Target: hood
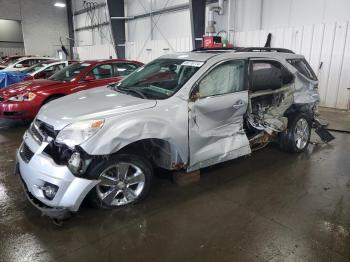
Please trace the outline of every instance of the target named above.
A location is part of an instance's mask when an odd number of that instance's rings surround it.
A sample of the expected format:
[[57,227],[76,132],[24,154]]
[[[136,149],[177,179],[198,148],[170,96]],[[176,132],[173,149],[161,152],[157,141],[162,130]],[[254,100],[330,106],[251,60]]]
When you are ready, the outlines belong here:
[[56,81],[49,80],[45,79],[37,79],[39,80],[34,80],[26,81],[14,84],[8,87],[1,90],[1,96],[7,98],[5,97],[10,97],[28,92],[34,92],[38,90],[47,87],[51,87],[58,84],[62,85],[63,83]]
[[116,115],[141,110],[153,107],[157,104],[156,100],[149,100],[136,97],[118,92],[105,87],[100,87],[93,89],[79,92],[53,101],[42,107],[37,116],[38,119],[54,127],[55,130],[60,130],[69,124],[82,120],[107,118]]

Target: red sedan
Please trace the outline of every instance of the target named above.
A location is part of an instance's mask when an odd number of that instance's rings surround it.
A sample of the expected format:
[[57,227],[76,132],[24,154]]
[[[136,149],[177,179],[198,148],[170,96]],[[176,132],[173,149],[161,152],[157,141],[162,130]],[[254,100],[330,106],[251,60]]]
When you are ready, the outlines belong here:
[[73,64],[63,69],[52,76],[48,79],[40,79],[21,82],[0,90],[0,118],[29,120],[34,118],[42,105],[60,97],[84,90],[102,86],[118,82],[124,77],[143,65],[142,63],[135,61],[121,60],[117,60],[90,61],[86,61]]

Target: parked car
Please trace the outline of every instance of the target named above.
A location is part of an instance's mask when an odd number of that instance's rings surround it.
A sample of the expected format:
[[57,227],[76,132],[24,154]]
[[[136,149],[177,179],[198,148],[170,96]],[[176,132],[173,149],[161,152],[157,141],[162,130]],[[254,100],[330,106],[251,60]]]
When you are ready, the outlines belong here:
[[[5,57],[1,60],[0,65],[0,70],[4,69],[5,68],[11,63],[14,61],[23,57],[26,57],[23,55],[14,55],[16,56],[11,56]],[[31,56],[26,56],[29,57]]]
[[69,61],[47,60],[49,61],[44,61],[37,64],[29,68],[22,71],[22,73],[27,75],[25,79],[25,80],[42,79],[46,79],[50,77],[54,74],[61,70],[65,67],[72,63]]
[[69,63],[68,61],[48,60],[49,61],[44,61],[22,71],[0,71],[0,89],[13,84],[27,80],[38,79],[44,79],[48,78],[68,65]]
[[29,57],[22,57],[12,61],[4,68],[2,69],[5,71],[23,71],[32,66],[41,62],[45,61],[54,60],[54,58],[46,57],[31,56]]
[[210,51],[204,50],[163,56],[144,66],[117,84],[77,93],[57,100],[44,106],[26,133],[17,155],[18,171],[32,203],[45,214],[57,218],[63,218],[69,212],[75,212],[86,197],[97,207],[113,208],[132,204],[145,198],[150,189],[154,168],[189,172],[246,155],[272,141],[278,142],[283,150],[291,152],[303,152],[309,145],[312,125],[326,132],[317,120],[317,107],[319,100],[317,89],[317,78],[304,57],[283,49],[257,49],[247,48],[234,51]]
[[124,77],[140,67],[142,63],[134,61],[120,60],[101,60],[99,61],[88,61],[75,63],[65,68],[53,75],[48,79],[39,79],[26,81],[12,85],[6,88],[0,90],[0,118],[17,119],[30,120],[34,118],[42,105],[60,97],[80,91],[106,85],[120,81]]

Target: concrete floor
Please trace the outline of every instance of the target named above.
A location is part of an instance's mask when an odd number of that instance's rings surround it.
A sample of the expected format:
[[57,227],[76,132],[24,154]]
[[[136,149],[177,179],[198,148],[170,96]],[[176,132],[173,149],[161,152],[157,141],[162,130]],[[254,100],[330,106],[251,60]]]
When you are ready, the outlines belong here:
[[6,127],[9,123],[0,123],[0,189],[0,261],[182,261],[350,261],[350,163],[349,159],[350,135],[343,133],[333,133],[337,139],[326,145],[318,142],[316,135],[312,139],[315,143],[310,146],[307,152],[300,154],[290,154],[282,152],[273,146],[260,150],[252,155],[202,170],[201,182],[185,187],[179,187],[173,184],[167,175],[159,174],[153,186],[150,196],[143,202],[129,208],[114,210],[96,210],[85,207],[62,227],[55,226],[28,203],[23,194],[18,180],[13,174],[15,151],[19,144],[25,128],[15,123],[10,127]]
[[329,108],[321,107],[320,106],[319,110],[323,119],[329,124],[328,128],[331,129],[345,131],[350,132],[350,113],[346,110],[341,110]]

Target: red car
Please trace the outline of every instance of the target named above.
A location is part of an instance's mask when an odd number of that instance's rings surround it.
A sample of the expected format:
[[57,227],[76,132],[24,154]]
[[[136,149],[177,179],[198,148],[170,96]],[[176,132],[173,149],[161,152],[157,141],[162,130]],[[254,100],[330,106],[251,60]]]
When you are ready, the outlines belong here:
[[15,119],[30,120],[34,118],[42,105],[60,97],[84,90],[102,86],[118,82],[124,77],[143,65],[142,63],[135,61],[121,60],[88,61],[75,63],[67,67],[56,73],[48,79],[39,79],[26,81],[14,84],[6,88],[0,90],[0,118]]

